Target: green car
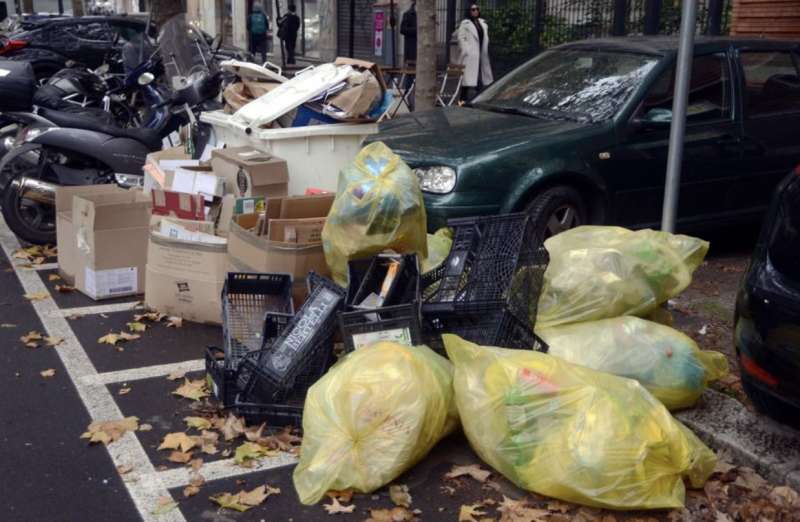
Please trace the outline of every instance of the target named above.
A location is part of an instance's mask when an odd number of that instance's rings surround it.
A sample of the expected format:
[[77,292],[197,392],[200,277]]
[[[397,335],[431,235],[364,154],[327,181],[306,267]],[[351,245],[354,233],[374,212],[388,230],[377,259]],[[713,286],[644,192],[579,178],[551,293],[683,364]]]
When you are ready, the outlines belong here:
[[[384,123],[371,141],[382,140],[415,169],[425,196],[430,231],[444,225],[449,218],[527,211],[545,237],[582,224],[616,224],[633,228],[658,227],[661,215],[678,40],[666,37],[630,37],[626,38],[586,40],[559,46],[542,53],[496,82],[467,105],[411,114]],[[800,42],[762,39],[698,38],[694,48],[677,226],[682,229],[759,219],[784,173],[800,162]]]

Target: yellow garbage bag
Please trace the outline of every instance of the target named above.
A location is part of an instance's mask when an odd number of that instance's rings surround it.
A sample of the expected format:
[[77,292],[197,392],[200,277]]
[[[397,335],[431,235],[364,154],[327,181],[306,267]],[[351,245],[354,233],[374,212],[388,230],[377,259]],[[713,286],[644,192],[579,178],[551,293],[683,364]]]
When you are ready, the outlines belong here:
[[343,287],[347,285],[347,264],[349,260],[369,258],[385,250],[392,250],[398,253],[418,253],[422,257],[427,256],[427,225],[424,201],[416,176],[408,166],[382,142],[375,142],[363,148],[352,163],[340,171],[337,188],[337,194],[322,232],[323,249],[334,280]]
[[638,381],[670,410],[689,407],[694,404],[711,381],[719,379],[728,373],[728,361],[722,353],[711,351],[701,351],[692,339],[673,328],[632,316],[621,317],[545,328],[537,328],[537,333],[549,346],[549,354],[574,364]]
[[683,507],[685,496],[684,478],[695,488],[702,487],[716,465],[716,456],[692,432],[672,417],[665,407],[636,381],[574,365],[555,357],[534,351],[481,347],[446,333],[443,338],[450,359],[455,367],[454,385],[456,402],[464,431],[472,447],[483,460],[520,487],[544,495],[593,507],[626,510]]
[[453,399],[452,364],[425,346],[409,347],[389,342],[382,342],[351,352],[310,388],[306,398],[303,417],[304,434],[299,463],[294,470],[293,479],[300,501],[305,504],[317,503],[327,491],[352,488],[357,491],[368,493],[390,482],[423,458],[437,442],[457,426],[458,419]]
[[601,226],[581,226],[551,237],[545,243],[550,259],[539,301],[536,322],[537,328],[628,315],[645,316],[653,312],[658,305],[679,294],[691,283],[692,273],[702,262],[709,248],[708,242],[693,237],[652,230],[633,231],[619,227]]
[[427,245],[428,253],[426,257],[421,260],[421,273],[424,274],[433,270],[442,264],[451,250],[453,231],[447,227],[442,227],[433,234],[427,234]]

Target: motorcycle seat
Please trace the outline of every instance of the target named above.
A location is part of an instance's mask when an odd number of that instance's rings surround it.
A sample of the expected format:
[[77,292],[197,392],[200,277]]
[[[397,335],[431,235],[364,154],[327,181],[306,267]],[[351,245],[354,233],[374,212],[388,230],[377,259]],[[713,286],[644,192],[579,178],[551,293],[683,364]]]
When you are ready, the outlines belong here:
[[142,128],[122,128],[104,123],[90,116],[49,109],[44,109],[40,108],[38,114],[60,127],[80,129],[101,132],[116,137],[133,139],[143,144],[151,151],[157,151],[162,149],[162,139],[158,131],[152,129]]

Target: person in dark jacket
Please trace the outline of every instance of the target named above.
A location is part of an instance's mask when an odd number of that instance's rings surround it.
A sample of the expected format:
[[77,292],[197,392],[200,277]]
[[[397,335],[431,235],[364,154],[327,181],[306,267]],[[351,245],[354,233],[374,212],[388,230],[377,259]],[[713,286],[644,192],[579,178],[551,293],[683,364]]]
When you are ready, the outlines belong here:
[[409,8],[403,15],[401,20],[400,31],[404,38],[404,51],[403,55],[405,61],[416,61],[417,51],[417,22],[416,3],[414,0]]
[[247,28],[250,34],[251,51],[253,54],[260,53],[262,58],[262,63],[267,61],[267,37],[269,29],[269,20],[260,4],[254,3],[252,12],[247,21]]
[[296,13],[296,4],[289,4],[288,8],[289,12],[279,20],[279,37],[283,42],[286,49],[287,57],[286,64],[295,64],[295,52],[297,36],[300,26],[300,20]]

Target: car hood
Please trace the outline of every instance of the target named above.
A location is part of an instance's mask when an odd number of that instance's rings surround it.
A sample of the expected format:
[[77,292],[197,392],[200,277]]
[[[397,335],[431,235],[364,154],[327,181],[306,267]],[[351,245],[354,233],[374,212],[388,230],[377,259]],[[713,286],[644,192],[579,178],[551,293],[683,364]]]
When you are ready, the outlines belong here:
[[411,164],[442,163],[453,166],[468,162],[477,157],[488,154],[509,153],[517,152],[519,148],[527,148],[545,146],[557,139],[562,143],[567,135],[580,134],[592,125],[563,120],[550,120],[462,107],[453,107],[444,109],[408,114],[381,124],[379,133],[370,137],[369,141],[381,141]]

